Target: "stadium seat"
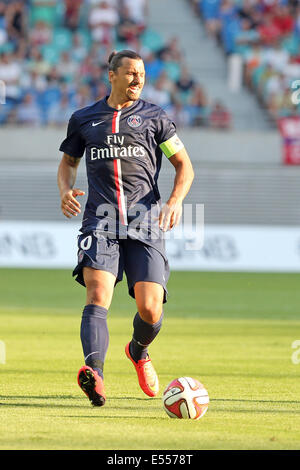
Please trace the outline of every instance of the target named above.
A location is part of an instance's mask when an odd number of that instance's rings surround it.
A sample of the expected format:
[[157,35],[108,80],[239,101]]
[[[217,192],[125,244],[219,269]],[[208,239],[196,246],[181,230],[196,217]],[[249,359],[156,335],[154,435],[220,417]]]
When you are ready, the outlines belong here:
[[266,68],[265,65],[262,65],[257,67],[253,70],[252,77],[253,86],[258,87],[260,80]]
[[239,20],[235,18],[224,21],[221,33],[222,38],[225,50],[227,53],[231,53],[235,51],[235,38],[236,34],[240,31],[240,25]]
[[218,17],[221,1],[219,0],[203,0],[199,2],[199,8],[205,20],[213,19]]
[[82,43],[82,45],[88,49],[89,50],[91,46],[92,42],[91,36],[90,32],[86,29],[84,28],[80,28],[78,32],[79,35],[81,39]]
[[45,45],[41,47],[41,49],[42,55],[44,59],[45,60],[51,64],[53,65],[57,63],[59,59],[60,55],[60,50],[52,45]]
[[14,43],[10,41],[7,41],[7,42],[1,45],[0,48],[0,54],[3,53],[10,53],[14,51],[15,47]]
[[164,43],[161,36],[157,32],[150,29],[146,29],[141,36],[141,41],[144,47],[146,47],[151,50],[151,51],[156,52],[163,47]]
[[58,1],[56,7],[55,6],[54,19],[54,26],[57,28],[62,26],[63,24],[63,20],[64,16],[65,8],[64,2]]
[[0,104],[0,125],[3,124],[5,124],[9,115],[9,114],[14,107],[13,103],[8,101],[6,101],[5,105]]
[[56,103],[58,103],[61,97],[61,92],[58,88],[54,87],[50,87],[43,92],[39,94],[37,102],[41,111],[42,123],[45,126],[48,122],[48,114],[51,106],[52,106]]
[[163,64],[163,68],[166,72],[169,78],[170,79],[175,82],[178,80],[179,80],[180,74],[181,72],[179,64],[176,62],[164,62]]
[[70,30],[63,28],[59,28],[54,30],[53,34],[52,45],[56,50],[60,51],[69,50],[72,46],[72,34]]
[[[54,6],[37,6],[31,5],[33,6],[29,9],[30,19],[30,24],[33,25],[37,22],[40,21],[46,22],[48,24],[52,25],[55,23],[56,13],[56,7]],[[63,2],[57,2],[57,4],[58,4]],[[33,0],[31,3],[35,3]]]
[[296,55],[299,54],[300,45],[300,41],[299,36],[298,38],[296,34],[293,34],[283,39],[282,43],[282,47],[286,50],[292,55]]

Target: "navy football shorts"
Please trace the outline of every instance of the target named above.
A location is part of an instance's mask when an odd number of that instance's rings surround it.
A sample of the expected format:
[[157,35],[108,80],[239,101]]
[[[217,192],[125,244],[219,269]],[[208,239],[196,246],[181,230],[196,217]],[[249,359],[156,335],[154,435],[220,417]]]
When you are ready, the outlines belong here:
[[134,299],[134,286],[136,282],[141,281],[155,282],[163,286],[164,292],[164,304],[167,300],[167,289],[166,287],[170,274],[168,261],[158,250],[138,240],[134,240],[129,238],[123,239],[111,239],[96,231],[78,235],[78,263],[73,272],[73,276],[76,276],[76,281],[85,286],[83,275],[83,267],[90,267],[99,270],[107,271],[116,276],[116,283],[122,281],[124,270],[126,275],[129,293]]

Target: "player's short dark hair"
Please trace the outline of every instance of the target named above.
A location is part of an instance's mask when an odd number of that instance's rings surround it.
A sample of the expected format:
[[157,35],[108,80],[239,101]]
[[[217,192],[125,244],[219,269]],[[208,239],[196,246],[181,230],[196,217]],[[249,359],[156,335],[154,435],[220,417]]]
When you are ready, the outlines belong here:
[[113,71],[116,72],[118,68],[122,65],[122,59],[126,57],[127,58],[138,60],[143,60],[141,56],[137,53],[131,50],[123,50],[119,52],[115,51],[111,53],[108,59],[109,71]]

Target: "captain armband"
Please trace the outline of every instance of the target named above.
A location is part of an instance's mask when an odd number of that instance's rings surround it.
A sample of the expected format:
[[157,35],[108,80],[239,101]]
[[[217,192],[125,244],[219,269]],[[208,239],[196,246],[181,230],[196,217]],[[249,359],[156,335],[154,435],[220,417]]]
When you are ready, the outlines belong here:
[[160,148],[166,156],[168,158],[169,158],[179,151],[184,148],[184,146],[182,142],[177,135],[176,133],[175,135],[171,137],[171,138],[164,142],[159,145]]

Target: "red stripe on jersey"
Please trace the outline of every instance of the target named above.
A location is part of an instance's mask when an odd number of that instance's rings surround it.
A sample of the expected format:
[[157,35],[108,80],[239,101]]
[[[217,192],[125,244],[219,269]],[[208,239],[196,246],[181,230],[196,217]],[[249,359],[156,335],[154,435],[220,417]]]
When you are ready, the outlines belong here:
[[[125,210],[124,195],[122,184],[121,175],[121,168],[119,168],[117,159],[115,159],[113,163],[114,163],[114,175],[116,188],[117,200],[119,211],[121,222],[124,225],[128,225],[125,221],[125,216],[123,208],[123,205]],[[115,133],[114,134],[119,132],[119,121],[121,112],[115,111],[113,115],[112,124],[112,133]]]
[[116,158],[113,163],[114,163],[114,173],[116,189],[118,206],[121,220],[121,222],[124,226],[125,224],[124,215],[123,213],[121,197],[121,190],[119,180],[118,161]]
[[116,110],[113,115],[112,126],[112,133],[116,133],[116,123],[118,115],[118,113]]

